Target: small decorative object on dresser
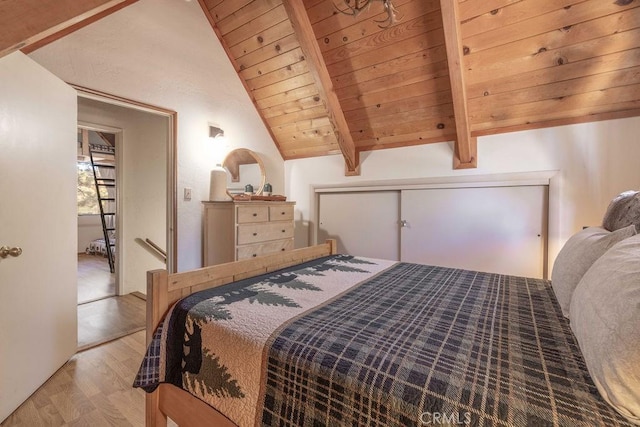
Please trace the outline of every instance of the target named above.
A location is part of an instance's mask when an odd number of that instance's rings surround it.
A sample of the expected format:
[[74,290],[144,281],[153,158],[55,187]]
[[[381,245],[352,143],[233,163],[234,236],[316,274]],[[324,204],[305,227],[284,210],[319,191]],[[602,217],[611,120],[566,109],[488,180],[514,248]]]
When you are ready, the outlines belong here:
[[270,196],[272,192],[272,187],[270,183],[266,183],[264,186],[264,188],[262,194],[264,196]]
[[203,222],[203,266],[212,265],[255,257],[272,253],[293,249],[294,213],[295,202],[277,201],[235,201],[229,202],[203,202],[204,209]]

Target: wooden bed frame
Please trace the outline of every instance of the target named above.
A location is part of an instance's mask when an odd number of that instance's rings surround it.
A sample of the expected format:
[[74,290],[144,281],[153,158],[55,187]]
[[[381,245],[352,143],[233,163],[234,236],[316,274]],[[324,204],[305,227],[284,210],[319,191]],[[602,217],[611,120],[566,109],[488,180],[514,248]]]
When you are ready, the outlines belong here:
[[[169,308],[177,301],[195,292],[263,274],[336,253],[336,241],[331,239],[320,245],[234,262],[222,264],[180,273],[170,274],[165,270],[156,270],[147,272],[147,318],[146,333],[147,345],[151,340],[155,330]],[[207,404],[183,390],[169,384],[161,384],[154,392],[146,395],[145,423],[147,427],[167,427],[167,416],[181,426],[195,426],[208,425],[224,427],[237,426],[226,417]]]

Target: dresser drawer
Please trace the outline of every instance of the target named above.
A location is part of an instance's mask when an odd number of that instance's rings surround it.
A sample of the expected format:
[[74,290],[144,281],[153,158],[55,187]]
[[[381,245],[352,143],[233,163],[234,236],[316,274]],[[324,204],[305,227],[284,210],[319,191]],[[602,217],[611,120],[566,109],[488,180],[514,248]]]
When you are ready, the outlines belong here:
[[237,248],[237,260],[250,258],[293,249],[293,239],[285,239],[283,240],[277,240],[258,244],[241,246]]
[[214,265],[240,259],[246,259],[290,250],[294,248],[295,213],[294,208],[295,202],[254,200],[250,201],[203,201],[204,210],[203,215],[203,266]]
[[294,209],[292,205],[283,205],[279,206],[269,206],[269,221],[291,221],[294,217]]
[[237,232],[237,244],[239,245],[256,243],[289,238],[293,238],[293,232],[294,228],[293,223],[276,223],[248,224],[238,225]]
[[240,224],[244,223],[265,222],[269,221],[269,210],[267,206],[238,206],[237,211],[237,223]]

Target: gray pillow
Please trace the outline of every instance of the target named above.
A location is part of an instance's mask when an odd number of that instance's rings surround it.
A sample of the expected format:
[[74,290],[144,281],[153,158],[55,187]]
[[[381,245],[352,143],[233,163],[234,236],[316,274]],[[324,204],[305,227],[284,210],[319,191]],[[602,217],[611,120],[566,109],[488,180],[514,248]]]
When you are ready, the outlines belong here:
[[632,224],[636,225],[636,230],[640,232],[640,191],[625,191],[612,200],[608,207],[603,220],[603,227],[610,231],[614,231]]
[[569,317],[570,304],[573,293],[580,280],[593,263],[611,247],[618,242],[636,234],[635,226],[631,225],[613,232],[608,231],[600,227],[592,227],[584,229],[572,236],[566,243],[558,254],[552,270],[552,287],[565,317]]
[[640,234],[619,242],[597,260],[585,274],[575,290],[570,307],[571,320],[570,325],[576,337],[589,372],[602,397],[620,413],[633,423],[640,424]]

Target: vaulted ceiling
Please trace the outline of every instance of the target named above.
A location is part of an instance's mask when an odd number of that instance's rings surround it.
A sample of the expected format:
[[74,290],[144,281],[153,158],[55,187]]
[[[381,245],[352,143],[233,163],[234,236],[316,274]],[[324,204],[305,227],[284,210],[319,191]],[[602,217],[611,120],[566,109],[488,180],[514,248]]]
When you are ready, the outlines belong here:
[[[291,159],[343,153],[346,174],[358,174],[359,153],[364,151],[455,140],[454,168],[476,167],[477,161],[477,136],[550,126],[640,115],[640,0],[393,0],[397,21],[391,26],[378,22],[388,17],[382,0],[375,0],[355,17],[337,11],[349,9],[344,0],[198,0],[284,159]],[[91,0],[104,10],[125,5],[133,1]],[[0,3],[0,15],[7,4],[37,0],[6,0]],[[71,0],[59,0],[55,3],[76,3]]]
[[285,159],[324,155],[342,151],[349,171],[357,167],[359,151],[455,140],[454,167],[474,167],[477,161],[476,136],[500,132],[640,114],[640,2],[631,0],[393,0],[399,21],[391,26],[378,23],[387,17],[381,1],[374,1],[356,17],[337,12],[348,8],[342,0],[199,0],[202,7]]

